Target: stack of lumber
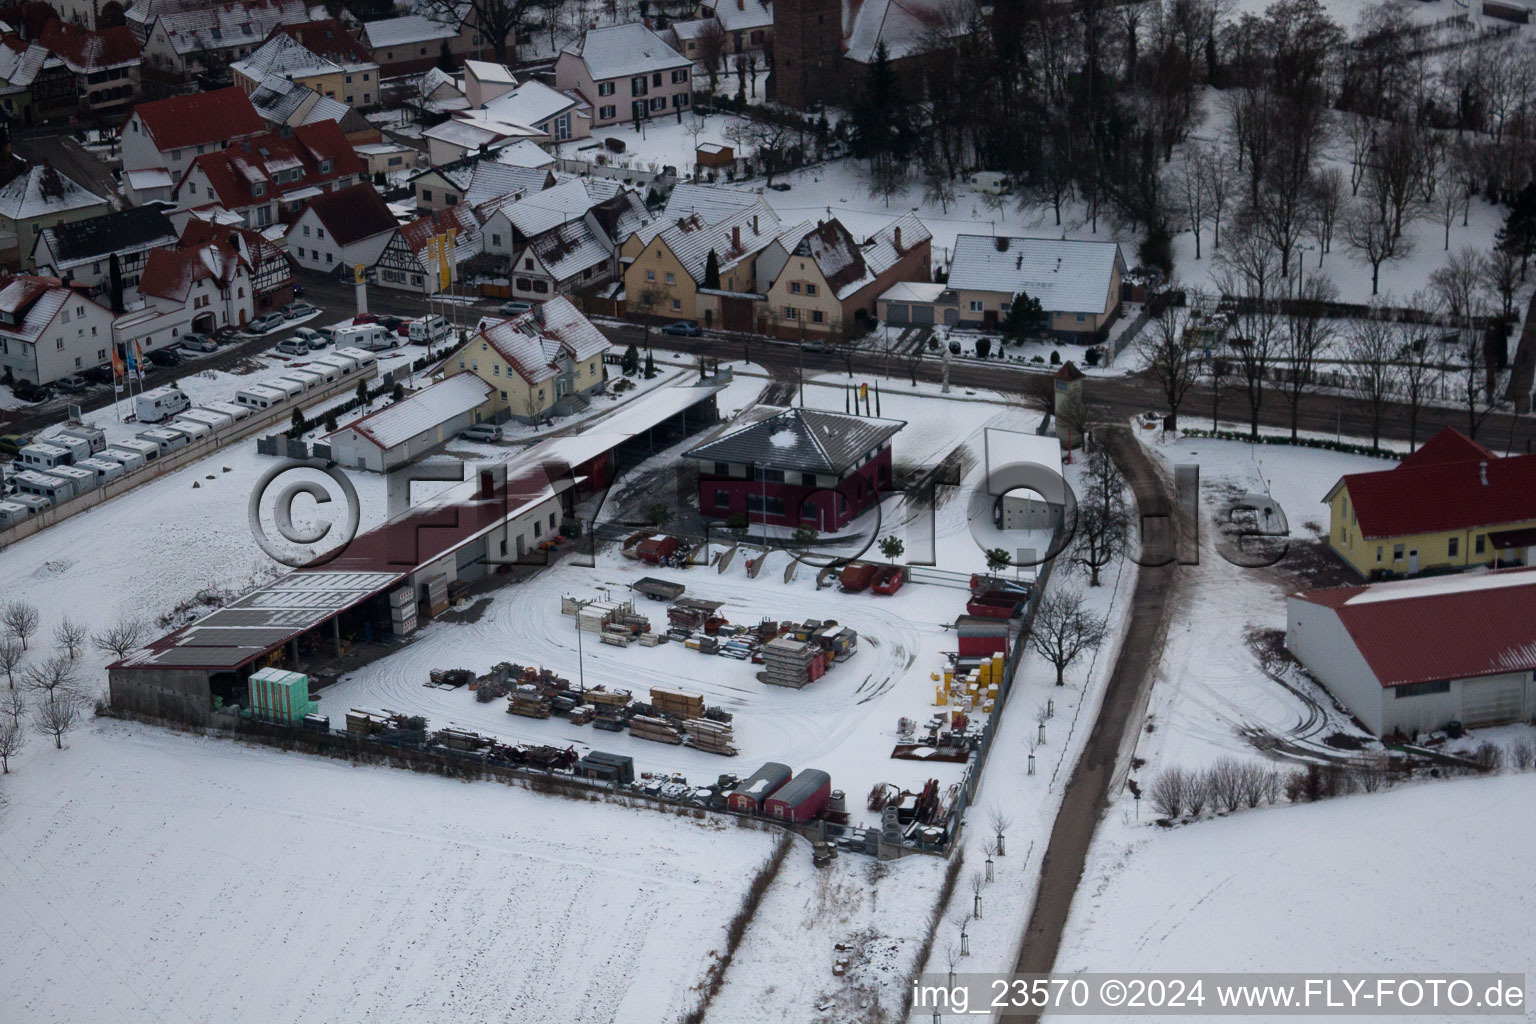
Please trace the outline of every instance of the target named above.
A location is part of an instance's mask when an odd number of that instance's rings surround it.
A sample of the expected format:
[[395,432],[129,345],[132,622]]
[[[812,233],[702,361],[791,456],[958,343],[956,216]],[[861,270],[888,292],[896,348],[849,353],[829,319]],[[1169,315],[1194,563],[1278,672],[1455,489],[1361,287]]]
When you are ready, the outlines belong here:
[[704,699],[702,695],[654,687],[650,690],[651,702],[657,710],[685,719],[700,718],[704,713]]
[[653,647],[658,646],[663,643],[668,639],[666,634],[646,632],[640,635],[639,642],[642,647]]
[[688,745],[708,752],[731,756],[739,753],[733,744],[733,731],[730,724],[717,722],[704,718],[693,718],[686,721],[685,725],[688,735]]
[[604,629],[599,638],[602,643],[623,648],[629,646],[632,641],[632,636],[627,632],[617,632],[611,626]]
[[533,686],[521,686],[509,696],[508,713],[525,717],[547,719],[551,714],[549,701]]
[[774,685],[803,688],[811,677],[811,663],[819,652],[814,644],[795,641],[784,636],[765,643],[761,649],[764,660],[764,671],[758,675],[763,682]]
[[648,740],[676,745],[681,745],[684,739],[683,732],[664,719],[655,717],[638,715],[631,718],[629,722],[630,735]]
[[590,705],[584,704],[573,709],[568,716],[570,722],[574,725],[586,725],[593,721],[595,714],[595,709]]
[[631,695],[630,691],[619,689],[610,691],[601,688],[587,690],[583,698],[590,704],[614,708],[621,708],[629,704],[631,700]]

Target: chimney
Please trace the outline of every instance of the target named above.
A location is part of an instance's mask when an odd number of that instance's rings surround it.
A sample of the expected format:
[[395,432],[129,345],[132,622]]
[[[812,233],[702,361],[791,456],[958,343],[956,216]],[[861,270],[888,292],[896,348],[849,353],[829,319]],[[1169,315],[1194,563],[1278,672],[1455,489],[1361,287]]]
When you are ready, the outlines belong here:
[[754,214],[752,220],[752,229],[754,234],[759,234],[759,218],[757,214]]
[[894,246],[899,256],[902,252],[902,229],[898,224],[894,229]]
[[733,249],[738,250],[742,249],[740,225],[732,226],[732,237]]
[[1480,482],[1482,486],[1488,486],[1487,469],[1487,461],[1481,461],[1479,465],[1480,473]]
[[744,11],[745,0],[737,0],[737,7],[738,11]]

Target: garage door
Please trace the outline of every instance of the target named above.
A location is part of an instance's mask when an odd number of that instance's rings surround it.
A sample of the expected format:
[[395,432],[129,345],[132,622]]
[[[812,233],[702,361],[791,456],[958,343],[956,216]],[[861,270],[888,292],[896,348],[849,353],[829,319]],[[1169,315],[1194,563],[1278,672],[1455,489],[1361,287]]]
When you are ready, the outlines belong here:
[[916,324],[931,325],[934,323],[934,310],[932,306],[928,305],[917,305],[912,307],[912,322]]
[[909,322],[909,308],[906,304],[888,303],[887,308],[887,322],[891,324],[905,324]]
[[1525,683],[1523,677],[1518,676],[1479,681],[1464,682],[1462,692],[1462,723],[1468,727],[1486,726],[1520,719],[1523,715]]

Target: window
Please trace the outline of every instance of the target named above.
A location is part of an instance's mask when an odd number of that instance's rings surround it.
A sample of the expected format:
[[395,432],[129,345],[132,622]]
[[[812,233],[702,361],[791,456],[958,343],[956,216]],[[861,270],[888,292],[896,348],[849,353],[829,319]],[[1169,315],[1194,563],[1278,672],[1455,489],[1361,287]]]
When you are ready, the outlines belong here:
[[675,278],[675,274],[671,272],[667,272],[665,275],[665,283],[668,285],[675,285],[676,281]]
[[1414,683],[1393,687],[1394,699],[1408,698],[1449,692],[1450,684],[1448,680],[1435,680],[1424,682]]
[[614,82],[606,82],[598,83],[597,92],[599,97],[614,95],[616,86]]
[[431,202],[433,198],[432,190],[428,189],[422,189],[422,202]]
[[[534,260],[531,258],[526,258],[524,262],[524,269],[531,271],[534,267]],[[649,280],[655,280],[652,276]]]
[[532,283],[532,291],[536,294],[545,294],[549,291],[549,286],[547,282],[536,278]]
[[500,376],[500,363],[493,363],[493,376]]
[[642,75],[631,79],[631,94],[634,96],[643,96],[647,94],[648,90],[646,77]]
[[1481,555],[1485,553],[1486,541],[1485,535],[1478,535],[1475,540],[1475,553]]
[[1448,541],[1448,556],[1454,558],[1458,556],[1459,550],[1459,538],[1452,537]]
[[650,99],[650,109],[654,111],[663,111],[666,107],[666,98],[658,96]]
[[349,74],[344,77],[345,84],[352,84],[353,80],[353,76]]
[[197,186],[195,182],[189,182],[188,185],[189,194],[193,196],[197,196]]
[[445,201],[447,205],[452,206],[457,205],[459,197],[456,193],[445,193]]
[[713,472],[717,475],[725,476],[730,475],[729,470],[729,464],[724,462],[715,462]]
[[768,496],[765,504],[763,496],[749,493],[746,498],[747,512],[765,512],[770,515],[784,516],[784,501],[782,497]]
[[983,308],[983,302],[979,300],[969,300],[969,310],[972,312],[982,312]]
[[659,72],[655,72],[652,76],[651,84],[656,87],[660,87],[663,83],[663,75]]
[[1082,313],[1076,313],[1076,323],[1086,323],[1086,314]]
[[807,283],[805,286],[805,293],[809,296],[813,296],[817,295],[817,286],[812,283]]
[[818,309],[812,311],[812,322],[819,324],[824,322],[824,312]]
[[304,225],[302,229],[302,235],[305,237],[311,237],[311,229],[309,225]]
[[549,516],[548,522],[551,529],[552,530],[556,527],[556,514],[552,512]]
[[528,278],[517,278],[515,284],[517,290],[526,292],[532,289],[531,280]]
[[802,291],[801,282],[791,282],[789,288],[791,294],[801,294]]
[[1404,552],[1404,544],[1395,544],[1393,551],[1393,557],[1394,561],[1398,561],[1402,560]]
[[334,262],[333,254],[328,252],[325,255],[325,261],[328,265]]
[[325,239],[325,231],[321,228],[316,228],[316,237],[320,239]]
[[541,535],[542,524],[536,520],[533,524],[533,533],[534,537],[540,537]]
[[671,75],[671,82],[674,84],[681,84],[688,80],[688,69],[675,69]]
[[690,104],[690,95],[687,93],[681,93],[674,96],[674,106],[679,108],[688,107]]
[[654,270],[648,269],[645,272],[645,280],[648,282],[655,282],[656,278]]
[[491,236],[492,245],[499,247],[501,244],[501,237],[499,233],[493,233]]
[[1376,549],[1376,562],[1379,563],[1382,561],[1384,549],[1382,545],[1378,545]]
[[673,312],[681,312],[681,301],[675,298],[671,300],[671,308]]
[[798,313],[795,307],[791,306],[786,306],[784,311],[785,319],[792,321],[798,319]]
[[612,105],[600,106],[598,116],[600,120],[610,120],[616,118],[616,107]]
[[714,507],[718,509],[724,509],[729,507],[730,503],[730,498],[729,491],[717,488],[714,492]]
[[[499,392],[501,401],[508,401],[508,392],[504,390]],[[462,363],[461,366],[462,369]]]

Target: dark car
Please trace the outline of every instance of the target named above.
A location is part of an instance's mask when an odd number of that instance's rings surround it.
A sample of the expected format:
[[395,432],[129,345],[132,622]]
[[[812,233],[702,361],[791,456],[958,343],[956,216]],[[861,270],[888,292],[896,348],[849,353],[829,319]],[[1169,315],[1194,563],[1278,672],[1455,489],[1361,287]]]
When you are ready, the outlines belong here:
[[662,328],[662,333],[675,336],[694,337],[700,336],[702,332],[700,328],[696,323],[689,321],[677,321]]
[[150,362],[162,367],[173,367],[179,365],[181,361],[181,357],[174,349],[162,348],[149,353],[148,358]]
[[53,394],[49,388],[29,381],[22,380],[15,383],[12,388],[14,396],[20,401],[32,403],[46,401]]
[[378,318],[376,322],[391,331],[398,331],[402,323],[407,322],[405,318],[393,315],[383,315]]
[[59,390],[69,393],[77,393],[90,388],[90,382],[81,375],[66,375],[56,380],[55,385]]
[[114,380],[113,370],[109,363],[82,370],[80,376],[93,384],[112,384]]

